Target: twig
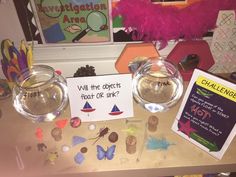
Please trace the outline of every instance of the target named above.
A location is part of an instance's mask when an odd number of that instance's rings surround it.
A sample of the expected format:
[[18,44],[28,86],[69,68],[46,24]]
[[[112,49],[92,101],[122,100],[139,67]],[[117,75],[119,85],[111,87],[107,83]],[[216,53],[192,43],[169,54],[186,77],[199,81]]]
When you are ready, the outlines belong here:
[[147,123],[145,124],[144,135],[143,140],[140,151],[139,152],[137,157],[136,162],[139,162],[143,152],[145,144],[147,137]]

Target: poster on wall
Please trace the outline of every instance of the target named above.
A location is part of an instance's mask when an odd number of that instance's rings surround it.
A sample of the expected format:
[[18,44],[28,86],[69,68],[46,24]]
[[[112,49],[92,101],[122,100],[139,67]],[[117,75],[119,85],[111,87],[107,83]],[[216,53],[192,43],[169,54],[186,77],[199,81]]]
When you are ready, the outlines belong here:
[[110,42],[112,38],[111,29],[110,9],[110,5],[109,0],[50,0],[31,0],[31,4],[33,9],[37,25],[41,35],[43,43],[99,43]]
[[176,118],[172,127],[172,130],[178,134],[199,147],[204,150],[208,153],[216,158],[221,159],[229,146],[236,133],[236,117],[235,119],[236,111],[236,85],[230,82],[197,69],[195,69],[187,89],[180,108]]

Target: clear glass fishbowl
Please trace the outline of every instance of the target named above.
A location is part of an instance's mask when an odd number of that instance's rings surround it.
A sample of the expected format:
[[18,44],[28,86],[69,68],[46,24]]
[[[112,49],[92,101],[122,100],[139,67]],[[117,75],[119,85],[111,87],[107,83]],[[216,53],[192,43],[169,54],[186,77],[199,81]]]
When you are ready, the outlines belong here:
[[55,119],[68,104],[68,91],[65,79],[60,75],[57,74],[52,67],[45,65],[33,65],[30,69],[23,71],[21,75],[16,78],[16,82],[12,92],[13,98],[13,105],[17,112],[21,113],[25,117],[32,120],[34,122],[38,122],[51,121]]
[[150,59],[138,68],[133,75],[132,85],[133,89],[133,94],[135,101],[149,111],[153,113],[167,111],[171,107],[177,103],[181,97],[183,92],[183,80],[181,75],[176,66],[170,62],[165,58],[158,58],[154,59]]

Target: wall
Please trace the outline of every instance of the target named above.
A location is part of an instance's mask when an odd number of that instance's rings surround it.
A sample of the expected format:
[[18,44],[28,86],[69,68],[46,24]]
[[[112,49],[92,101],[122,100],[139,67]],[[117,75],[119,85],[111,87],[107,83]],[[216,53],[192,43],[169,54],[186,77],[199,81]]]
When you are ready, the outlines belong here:
[[13,1],[14,0],[1,0],[0,3],[0,41],[2,41],[4,39],[9,38],[13,40],[17,44],[19,44],[19,40],[20,41],[25,38],[17,15]]
[[[78,68],[78,67],[85,66],[86,64],[94,66],[98,75],[103,74],[108,74],[117,72],[114,65],[125,45],[125,44],[120,43],[115,45],[111,45],[77,46],[74,45],[69,47],[61,46],[56,46],[50,47],[46,46],[38,46],[34,48],[34,59],[35,63],[44,64],[50,65],[56,69],[61,70],[64,77],[72,77]],[[4,38],[9,38],[14,41],[17,46],[19,46],[19,42],[24,39],[24,35],[18,19],[16,11],[14,5],[13,0],[0,0],[0,37],[1,42]],[[175,45],[175,42],[169,42],[169,46],[158,52],[163,56],[167,56]],[[0,68],[0,78],[4,78],[4,76]]]
[[[78,68],[87,64],[95,66],[97,74],[104,74],[115,73],[117,72],[114,66],[115,61],[119,56],[125,45],[126,44],[118,44],[114,45],[107,45],[85,46],[79,46],[65,47],[55,46],[50,48],[46,47],[39,46],[34,48],[34,57],[35,63],[47,64],[57,69],[61,70],[65,77],[71,77],[75,73]],[[24,35],[14,6],[13,0],[1,0],[0,7],[0,38],[1,42],[4,39],[9,38],[14,41],[15,45],[19,46],[19,42],[24,39]],[[167,54],[173,46],[172,47],[173,43],[169,47],[164,49],[161,53],[163,55]],[[1,69],[0,71],[0,78],[4,77]]]

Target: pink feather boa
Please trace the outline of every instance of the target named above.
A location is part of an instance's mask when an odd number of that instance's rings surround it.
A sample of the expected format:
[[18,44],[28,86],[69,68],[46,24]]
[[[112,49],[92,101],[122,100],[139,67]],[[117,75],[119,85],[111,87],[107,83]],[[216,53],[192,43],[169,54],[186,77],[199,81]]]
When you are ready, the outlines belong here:
[[181,9],[174,6],[163,6],[160,4],[154,4],[150,2],[152,0],[120,0],[117,5],[117,6],[113,11],[113,18],[119,15],[123,16],[123,24],[127,32],[130,32],[135,29],[139,34],[136,39],[141,39],[147,41],[159,41],[163,48],[167,43],[167,41],[172,40],[177,40],[181,38],[186,39],[195,39],[202,38],[204,34],[211,30],[215,28],[217,18],[219,10],[227,10],[231,9],[236,10],[236,0],[203,0],[192,4],[186,7]]

